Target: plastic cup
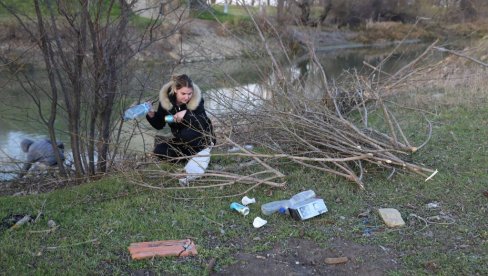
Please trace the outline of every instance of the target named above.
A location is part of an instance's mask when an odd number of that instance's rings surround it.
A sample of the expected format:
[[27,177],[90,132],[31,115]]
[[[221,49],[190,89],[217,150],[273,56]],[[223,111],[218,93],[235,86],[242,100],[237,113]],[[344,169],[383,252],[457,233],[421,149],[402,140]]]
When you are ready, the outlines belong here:
[[241,201],[243,205],[247,205],[246,206],[252,203],[255,203],[256,202],[255,198],[250,198],[246,196],[244,196]]
[[255,228],[259,228],[263,226],[267,223],[267,221],[259,217],[256,217],[253,222],[253,227]]

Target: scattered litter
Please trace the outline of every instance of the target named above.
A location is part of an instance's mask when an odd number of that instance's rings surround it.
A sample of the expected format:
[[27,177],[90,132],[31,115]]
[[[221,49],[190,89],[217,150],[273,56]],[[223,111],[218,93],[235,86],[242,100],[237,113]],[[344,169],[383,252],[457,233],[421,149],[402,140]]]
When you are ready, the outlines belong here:
[[131,255],[132,259],[137,260],[155,257],[158,256],[162,257],[169,256],[176,256],[180,257],[197,255],[196,247],[193,241],[189,239],[183,240],[171,240],[155,241],[147,242],[131,243],[128,248]]
[[427,207],[432,209],[435,208],[437,208],[441,205],[437,202],[430,202],[432,203],[429,203],[428,202]]
[[404,226],[405,224],[404,220],[402,219],[401,215],[397,209],[391,208],[379,208],[378,211],[381,217],[385,223],[388,227],[397,227]]
[[[226,151],[229,153],[233,153],[240,152],[241,150],[241,148],[236,146],[234,146],[230,148]],[[247,144],[243,146],[243,148],[249,151],[252,151],[254,148],[254,146],[250,144]]]
[[301,192],[294,195],[289,199],[275,201],[264,204],[261,206],[261,210],[264,215],[270,215],[276,212],[284,214],[290,214],[294,219],[299,220],[305,220],[319,215],[324,213],[328,211],[323,199],[316,197],[314,190],[306,190]]
[[263,226],[267,223],[267,221],[259,217],[256,217],[253,222],[254,229],[255,228],[259,228]]
[[363,232],[362,236],[367,237],[371,236],[373,231],[373,229],[368,227],[367,226],[364,230],[363,228]]
[[0,234],[5,230],[10,229],[14,224],[20,220],[25,217],[25,214],[11,214],[1,219],[0,226]]
[[246,206],[248,205],[256,202],[255,198],[250,198],[246,196],[244,196],[241,201],[243,205],[247,205]]
[[338,257],[334,258],[327,258],[325,259],[325,263],[331,265],[337,264],[341,264],[345,263],[349,261],[348,257]]
[[266,260],[266,257],[265,256],[257,255],[256,256],[257,259],[261,259]]
[[254,146],[250,144],[246,144],[245,146],[244,144],[244,148],[247,150],[252,151],[254,148]]
[[24,224],[31,221],[32,219],[30,215],[25,215],[25,216],[16,222],[10,229],[16,229],[20,227]]
[[53,228],[57,226],[56,222],[54,220],[50,220],[47,222],[47,226],[50,228]]
[[232,202],[234,203],[231,203],[230,208],[240,213],[245,216],[249,214],[250,209],[247,207],[236,202]]
[[319,215],[327,212],[328,210],[323,199],[317,198],[311,198],[304,201],[296,203],[289,208],[290,215],[297,220],[305,220]]
[[235,146],[233,147],[228,149],[227,152],[231,153],[235,153],[240,151],[240,148]]

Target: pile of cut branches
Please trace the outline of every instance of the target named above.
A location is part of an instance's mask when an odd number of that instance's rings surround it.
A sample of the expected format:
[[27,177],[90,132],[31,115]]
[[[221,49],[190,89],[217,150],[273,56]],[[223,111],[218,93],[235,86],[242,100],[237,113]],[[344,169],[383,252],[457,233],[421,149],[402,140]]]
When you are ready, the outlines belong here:
[[[320,64],[314,59],[308,74],[297,80],[293,79],[292,74],[281,72],[275,75],[287,76],[280,79],[268,80],[271,85],[265,86],[264,91],[242,91],[242,98],[254,98],[246,104],[246,110],[240,109],[229,113],[224,123],[228,130],[228,138],[233,137],[253,144],[264,150],[268,154],[258,154],[261,159],[288,159],[299,165],[344,177],[356,183],[360,188],[364,188],[365,167],[372,164],[391,171],[410,171],[429,179],[436,171],[412,162],[411,154],[423,147],[430,139],[432,132],[432,126],[425,116],[424,126],[425,139],[418,145],[412,145],[395,115],[385,102],[385,98],[395,94],[395,89],[404,89],[410,77],[420,74],[427,68],[415,66],[433,47],[429,47],[421,56],[393,74],[384,74],[379,68],[370,66],[373,70],[369,76],[355,72],[345,72],[342,78],[333,83],[329,83]],[[226,100],[220,96],[219,103],[231,110],[236,97]],[[375,113],[376,127],[371,126],[369,115]],[[378,74],[383,74],[382,79],[378,78]],[[421,109],[412,112],[422,113]]]
[[[405,88],[410,77],[422,74],[426,67],[417,65],[432,49],[431,45],[421,56],[393,74],[387,74],[381,71],[381,67],[368,65],[372,70],[370,75],[353,72],[345,72],[342,78],[330,83],[316,57],[312,57],[307,74],[297,76],[291,67],[289,73],[282,69],[263,79],[257,90],[248,86],[234,89],[230,94],[225,91],[216,91],[208,96],[223,112],[212,113],[215,126],[216,124],[220,143],[213,152],[212,156],[224,155],[252,159],[256,166],[251,170],[237,170],[230,172],[226,168],[211,166],[209,170],[190,187],[199,189],[221,187],[238,183],[250,185],[242,194],[259,185],[264,184],[274,187],[282,187],[286,183],[281,179],[286,175],[280,171],[278,160],[286,159],[298,165],[343,177],[357,184],[359,188],[364,189],[364,179],[368,166],[378,167],[391,171],[390,177],[395,171],[406,171],[418,174],[429,180],[437,171],[412,162],[411,154],[423,147],[430,139],[433,127],[424,115],[425,123],[422,131],[415,129],[417,133],[425,133],[424,139],[416,142],[420,145],[412,145],[395,114],[386,103],[386,98]],[[187,189],[188,187],[175,187],[170,180],[184,177],[185,173],[181,169],[173,170],[159,168],[155,170],[142,169],[138,170],[139,177],[132,177],[133,181],[143,186],[161,189]],[[252,144],[257,151],[245,150],[243,144]],[[159,184],[149,184],[148,178],[159,178]],[[231,153],[224,150],[227,146],[239,149]],[[412,112],[422,113],[421,109]]]

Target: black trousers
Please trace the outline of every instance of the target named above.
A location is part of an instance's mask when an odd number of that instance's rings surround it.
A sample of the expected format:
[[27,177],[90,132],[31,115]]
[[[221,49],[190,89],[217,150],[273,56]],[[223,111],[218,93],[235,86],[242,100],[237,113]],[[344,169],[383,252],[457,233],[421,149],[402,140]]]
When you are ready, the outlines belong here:
[[[163,160],[170,160],[176,157],[182,157],[194,155],[205,148],[205,146],[201,145],[201,141],[198,139],[194,141],[188,142],[182,141],[178,139],[172,138],[174,139],[166,139],[158,136],[155,140],[154,154]],[[182,159],[177,159],[179,160],[174,160],[175,162],[182,161]]]

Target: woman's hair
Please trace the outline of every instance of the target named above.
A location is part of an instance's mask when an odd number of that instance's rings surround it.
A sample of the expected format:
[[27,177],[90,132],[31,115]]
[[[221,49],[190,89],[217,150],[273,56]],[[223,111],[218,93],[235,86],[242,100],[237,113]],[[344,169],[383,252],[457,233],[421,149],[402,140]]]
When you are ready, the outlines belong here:
[[191,79],[185,74],[181,74],[183,75],[176,75],[172,76],[171,80],[173,81],[172,90],[175,91],[180,89],[184,87],[193,88],[193,84]]

